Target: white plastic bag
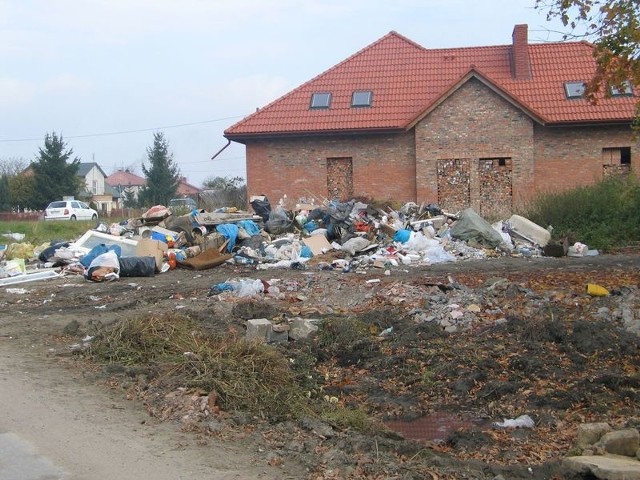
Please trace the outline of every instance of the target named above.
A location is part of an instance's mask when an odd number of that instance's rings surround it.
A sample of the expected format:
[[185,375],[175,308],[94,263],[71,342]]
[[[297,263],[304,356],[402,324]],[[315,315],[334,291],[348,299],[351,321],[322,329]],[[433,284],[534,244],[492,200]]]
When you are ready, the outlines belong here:
[[107,281],[111,281],[119,279],[120,265],[118,257],[115,251],[111,250],[94,258],[90,264],[85,275],[87,279],[98,282]]

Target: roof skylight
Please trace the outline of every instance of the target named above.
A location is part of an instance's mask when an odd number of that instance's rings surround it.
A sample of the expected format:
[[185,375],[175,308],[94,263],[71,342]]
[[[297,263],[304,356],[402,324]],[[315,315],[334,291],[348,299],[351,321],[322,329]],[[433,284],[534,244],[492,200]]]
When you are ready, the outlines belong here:
[[323,109],[329,108],[331,101],[331,92],[317,92],[312,94],[310,108],[315,109]]
[[619,88],[615,86],[610,86],[610,92],[611,96],[633,96],[633,90],[631,82],[627,79]]
[[585,83],[582,81],[573,81],[564,83],[565,93],[568,99],[581,98],[584,96],[585,88]]
[[372,91],[369,90],[365,91],[354,91],[352,95],[352,99],[351,104],[352,107],[367,107],[371,106],[372,98]]

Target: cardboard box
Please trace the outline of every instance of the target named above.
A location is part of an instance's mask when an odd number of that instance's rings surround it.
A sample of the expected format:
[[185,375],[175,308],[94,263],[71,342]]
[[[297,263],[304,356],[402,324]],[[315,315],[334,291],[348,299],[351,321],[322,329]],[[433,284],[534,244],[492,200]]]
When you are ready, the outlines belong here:
[[320,255],[332,249],[331,245],[325,236],[320,234],[316,235],[312,235],[303,239],[304,244],[312,251],[313,255]]
[[163,259],[168,249],[167,244],[159,240],[155,240],[147,238],[143,238],[138,241],[136,248],[136,256],[151,256],[155,258],[156,262],[156,268],[158,272],[161,271]]

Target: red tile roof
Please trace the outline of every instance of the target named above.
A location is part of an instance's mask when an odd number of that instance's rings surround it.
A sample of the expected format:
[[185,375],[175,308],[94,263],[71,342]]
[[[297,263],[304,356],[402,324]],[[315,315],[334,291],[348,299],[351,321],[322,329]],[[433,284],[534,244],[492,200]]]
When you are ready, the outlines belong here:
[[191,195],[200,193],[203,190],[187,182],[187,179],[183,176],[179,181],[177,189],[177,195]]
[[118,170],[118,171],[109,176],[105,178],[105,182],[109,185],[113,187],[123,186],[142,186],[146,184],[146,180],[144,178],[124,170]]
[[[296,135],[366,131],[406,130],[436,106],[470,76],[475,76],[541,123],[548,124],[610,122],[628,122],[634,117],[637,97],[599,98],[595,105],[584,99],[566,99],[564,81],[590,81],[595,71],[592,45],[586,42],[528,44],[531,66],[531,79],[513,79],[511,65],[512,45],[439,49],[426,49],[393,31],[367,47],[227,129],[224,134],[231,139],[241,139],[247,136]],[[353,108],[349,105],[354,90],[372,90],[372,107]],[[309,109],[313,92],[332,92],[330,109]]]

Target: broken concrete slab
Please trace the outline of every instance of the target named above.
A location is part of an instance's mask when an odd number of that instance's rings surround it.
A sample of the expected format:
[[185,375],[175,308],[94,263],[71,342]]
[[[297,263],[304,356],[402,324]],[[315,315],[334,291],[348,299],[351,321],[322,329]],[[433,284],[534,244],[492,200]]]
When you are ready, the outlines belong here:
[[265,318],[258,319],[251,319],[246,322],[247,329],[246,334],[246,341],[259,341],[266,342],[272,329],[272,322]]
[[312,319],[294,318],[290,320],[290,326],[289,337],[294,340],[301,340],[306,338],[313,333],[319,329],[316,323],[320,320]]
[[636,459],[624,456],[607,455],[603,456],[584,456],[568,457],[563,460],[563,464],[573,472],[577,473],[593,475],[593,478],[603,480],[640,480],[640,462]]

